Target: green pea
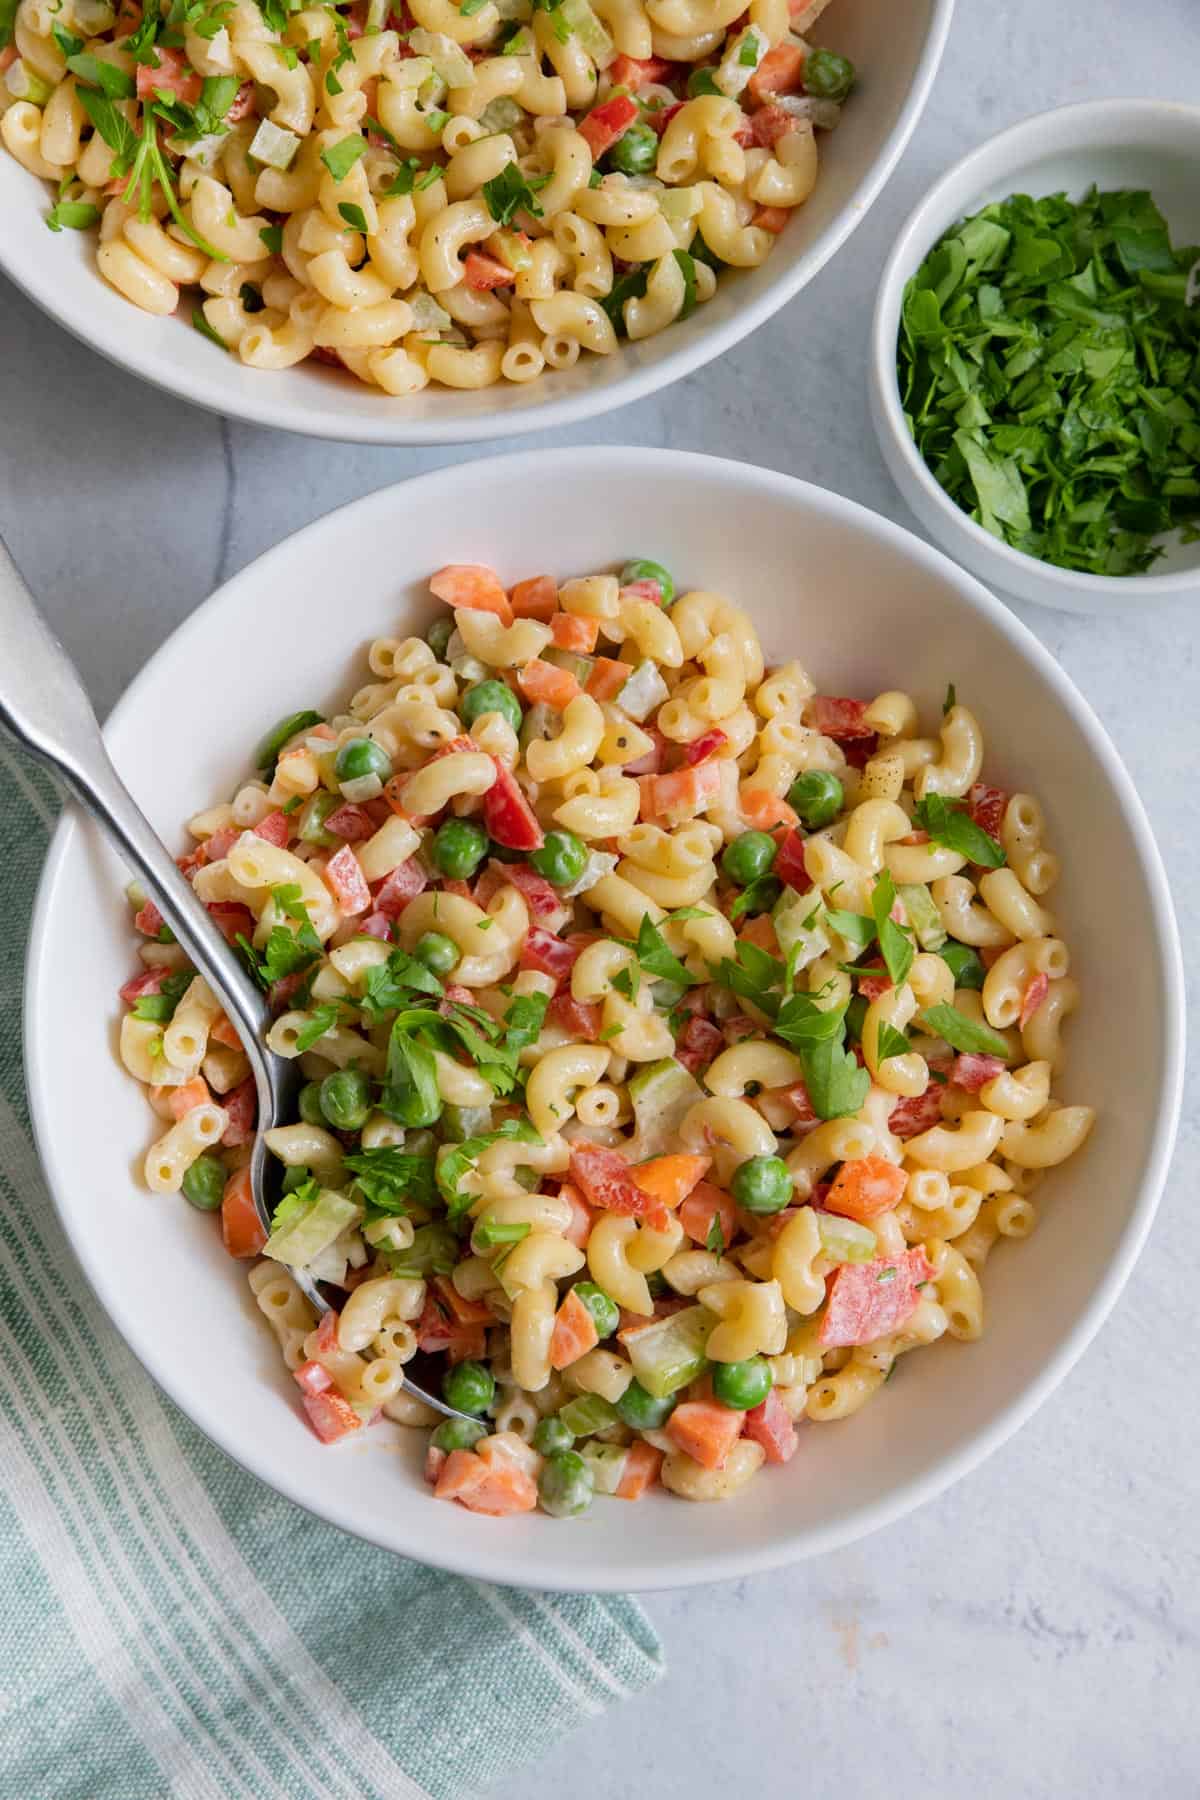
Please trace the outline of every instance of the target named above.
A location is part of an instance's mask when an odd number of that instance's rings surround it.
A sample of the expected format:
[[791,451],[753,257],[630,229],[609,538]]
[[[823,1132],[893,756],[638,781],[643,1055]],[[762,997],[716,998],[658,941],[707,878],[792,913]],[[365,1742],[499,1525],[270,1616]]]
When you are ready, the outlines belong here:
[[957,988],[981,990],[983,986],[986,970],[976,950],[951,939],[938,953],[950,968]]
[[445,975],[451,972],[460,959],[460,951],[454,940],[443,933],[431,931],[423,934],[416,943],[413,954],[428,970],[437,975]]
[[302,1120],[311,1125],[325,1127],[328,1122],[321,1104],[321,1082],[311,1081],[301,1089],[298,1099],[298,1109]]
[[725,850],[722,857],[722,869],[729,879],[744,888],[768,873],[775,859],[777,848],[775,840],[766,832],[751,830],[734,839]]
[[762,1215],[774,1214],[788,1205],[792,1197],[793,1187],[791,1175],[784,1161],[776,1156],[759,1156],[742,1163],[735,1172],[731,1184],[731,1191],[736,1203],[749,1212]]
[[516,732],[520,731],[524,715],[520,704],[510,687],[503,681],[489,678],[469,690],[460,703],[459,711],[464,723],[469,726],[478,718],[488,713],[500,713]]
[[672,576],[662,564],[650,559],[633,559],[625,565],[620,574],[620,585],[626,586],[643,581],[654,583],[659,587],[663,607],[670,607],[675,597],[675,584]]
[[528,860],[537,873],[556,886],[568,886],[581,876],[587,863],[588,851],[583,841],[574,833],[564,828],[547,832],[542,847],[531,852]]
[[440,662],[445,659],[449,641],[455,630],[455,623],[451,615],[439,615],[427,630],[425,640]]
[[320,1084],[320,1106],[327,1122],[336,1129],[354,1131],[361,1129],[370,1114],[370,1085],[366,1076],[360,1069],[346,1068],[333,1070]]
[[611,147],[608,153],[608,162],[613,169],[628,175],[643,174],[653,170],[657,159],[660,141],[658,135],[650,125],[635,122],[629,126]]
[[712,1385],[715,1398],[728,1407],[744,1411],[758,1406],[765,1400],[772,1387],[772,1375],[765,1359],[759,1355],[746,1360],[724,1363],[715,1362],[712,1366]]
[[678,1399],[677,1394],[660,1398],[652,1396],[635,1377],[615,1404],[621,1422],[636,1430],[660,1429],[673,1412]]
[[373,775],[385,782],[392,774],[391,759],[381,745],[369,738],[350,739],[340,747],[335,758],[335,774],[339,783],[359,780]]
[[575,1441],[574,1435],[558,1416],[551,1416],[540,1419],[534,1431],[532,1440],[533,1448],[544,1456],[551,1456],[572,1448]]
[[840,102],[847,98],[856,80],[856,69],[848,58],[827,49],[815,49],[806,56],[803,71],[803,84],[807,93],[815,97]]
[[182,1191],[186,1200],[196,1209],[202,1211],[214,1211],[221,1206],[227,1173],[223,1165],[215,1155],[203,1152],[188,1168],[183,1177]]
[[574,1450],[560,1450],[547,1458],[543,1466],[538,1482],[539,1500],[544,1511],[554,1517],[568,1517],[580,1515],[590,1505],[594,1491],[593,1478],[582,1457]]
[[803,825],[810,830],[819,830],[833,823],[841,812],[844,802],[844,791],[841,781],[829,771],[811,770],[798,776],[788,791],[788,803],[797,813]]
[[480,1422],[463,1418],[450,1418],[444,1420],[431,1434],[430,1443],[433,1448],[447,1452],[459,1449],[471,1449],[487,1432],[486,1427]]
[[490,1370],[478,1361],[465,1360],[448,1369],[442,1383],[443,1397],[448,1405],[464,1413],[483,1414],[491,1404],[495,1393],[495,1382]]
[[282,748],[298,733],[310,727],[322,723],[322,715],[312,710],[304,710],[288,715],[277,722],[261,741],[255,753],[255,764],[261,771],[268,772],[272,770]]
[[470,819],[449,818],[438,827],[433,846],[433,859],[440,871],[449,879],[467,880],[475,873],[488,851],[488,836],[482,826]]
[[721,91],[715,80],[715,71],[709,66],[693,68],[689,75],[687,85],[687,94],[689,98],[694,98],[709,95],[721,96]]
[[619,1322],[619,1309],[615,1301],[594,1282],[586,1281],[575,1284],[574,1292],[590,1313],[600,1339],[608,1337],[616,1330]]

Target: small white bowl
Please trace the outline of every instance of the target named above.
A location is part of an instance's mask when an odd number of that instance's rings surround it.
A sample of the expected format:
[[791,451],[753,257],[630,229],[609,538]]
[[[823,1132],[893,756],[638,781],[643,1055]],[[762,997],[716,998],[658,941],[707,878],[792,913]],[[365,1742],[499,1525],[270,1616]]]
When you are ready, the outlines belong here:
[[663,560],[681,583],[724,590],[754,615],[771,663],[797,656],[833,694],[907,688],[932,723],[950,679],[983,721],[990,778],[1040,796],[1065,873],[1054,898],[1084,995],[1061,1092],[1100,1109],[1090,1144],[1037,1192],[1041,1225],[1030,1243],[999,1248],[984,1272],[989,1326],[983,1341],[907,1357],[886,1395],[849,1423],[805,1427],[801,1453],[726,1506],[687,1505],[660,1493],[635,1506],[604,1500],[569,1525],[536,1515],[496,1522],[432,1500],[420,1477],[423,1435],[382,1424],[340,1448],[324,1448],[306,1428],[276,1345],[210,1217],[142,1188],[137,1172],[155,1125],[141,1091],[116,1062],[117,989],[137,964],[119,860],[73,810],[59,826],[36,901],[25,998],[27,1074],[40,1150],[64,1227],[102,1303],[157,1383],[228,1453],[290,1499],[383,1547],[473,1576],[530,1587],[613,1592],[743,1576],[845,1543],[931,1497],[1001,1443],[1059,1383],[1114,1303],[1148,1230],[1164,1178],[1178,1115],[1183,1055],[1183,973],[1167,882],[1135,789],[1092,711],[1032,634],[973,579],[913,535],[837,495],[743,464],[668,451],[582,447],[459,464],[360,500],[292,537],[239,574],[167,640],[114,711],[105,735],[116,764],[165,840],[182,847],[185,819],[233,790],[266,723],[299,706],[327,705],[360,685],[364,646],[373,636],[423,630],[436,610],[428,573],[449,560],[493,562],[507,582],[541,570],[563,579],[644,555]]
[[1150,574],[1121,577],[1092,576],[1054,566],[1016,550],[983,529],[951,500],[920,456],[904,418],[897,379],[897,342],[905,285],[947,228],[988,204],[1019,192],[1040,198],[1061,191],[1078,200],[1089,187],[1148,189],[1163,213],[1175,244],[1200,244],[1200,108],[1166,101],[1133,99],[1077,104],[1030,117],[987,141],[951,169],[924,197],[902,228],[883,270],[873,319],[870,370],[871,412],[881,452],[895,483],[920,522],[949,553],[988,583],[1021,599],[1064,610],[1108,615],[1144,602],[1200,594],[1200,543],[1170,543]]
[[306,435],[343,441],[410,446],[480,441],[572,425],[644,397],[728,351],[805,287],[859,224],[894,168],[926,104],[949,30],[955,0],[889,0],[885,25],[875,0],[836,0],[814,37],[852,58],[860,73],[860,86],[836,131],[821,137],[822,168],[818,185],[761,268],[725,274],[713,298],[682,323],[606,357],[584,356],[574,367],[525,384],[502,382],[477,392],[431,387],[410,398],[391,398],[311,359],[281,373],[251,370],[191,329],[192,292],[187,289],[178,315],[159,319],[140,311],[110,288],[97,272],[95,234],[65,231],[54,237],[45,226],[52,191],[0,148],[0,268],[59,324],[118,365],[185,400],[230,418]]

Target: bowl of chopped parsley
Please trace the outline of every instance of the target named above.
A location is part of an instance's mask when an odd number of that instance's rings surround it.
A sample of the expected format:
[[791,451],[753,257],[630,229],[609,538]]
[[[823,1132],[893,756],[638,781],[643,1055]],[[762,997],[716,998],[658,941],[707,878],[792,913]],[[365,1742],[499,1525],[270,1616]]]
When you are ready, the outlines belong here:
[[1200,108],[1148,99],[1071,105],[1024,121],[982,145],[940,179],[903,226],[883,273],[874,320],[870,403],[880,446],[893,478],[922,524],[951,553],[991,585],[1022,599],[1069,610],[1103,612],[1154,599],[1200,594]]

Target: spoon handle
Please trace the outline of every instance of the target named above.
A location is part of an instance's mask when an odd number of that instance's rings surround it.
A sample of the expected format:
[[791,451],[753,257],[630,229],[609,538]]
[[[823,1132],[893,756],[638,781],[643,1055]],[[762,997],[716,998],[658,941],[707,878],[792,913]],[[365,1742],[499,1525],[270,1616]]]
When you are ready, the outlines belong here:
[[5,545],[0,543],[0,723],[22,747],[46,764],[80,804],[99,822],[152,893],[188,957],[220,998],[244,1042],[259,1040],[269,1024],[264,997],[238,964],[219,930],[134,800],[110,761],[95,713],[74,665],[48,628]]

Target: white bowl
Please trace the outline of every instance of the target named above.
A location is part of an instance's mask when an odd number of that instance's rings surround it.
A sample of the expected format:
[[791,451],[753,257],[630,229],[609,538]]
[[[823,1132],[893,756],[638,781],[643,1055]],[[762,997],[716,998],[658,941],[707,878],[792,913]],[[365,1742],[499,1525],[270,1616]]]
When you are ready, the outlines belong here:
[[52,237],[45,224],[50,190],[0,149],[0,268],[56,321],[117,364],[182,398],[229,417],[307,435],[355,442],[412,445],[475,441],[574,424],[646,396],[730,349],[809,282],[860,222],[894,167],[924,107],[940,60],[955,0],[890,0],[884,29],[874,0],[836,0],[814,37],[851,57],[861,73],[861,85],[836,132],[822,138],[822,172],[817,188],[761,268],[724,277],[714,298],[682,324],[606,358],[585,355],[575,368],[521,386],[503,382],[478,393],[431,388],[409,399],[389,398],[311,360],[283,373],[250,370],[193,331],[188,294],[178,316],[160,320],[141,312],[111,289],[96,271],[94,234],[68,231]]
[[939,238],[955,222],[1017,192],[1039,197],[1061,192],[1080,199],[1089,187],[1148,189],[1165,216],[1175,244],[1200,244],[1200,108],[1166,101],[1134,99],[1072,105],[1028,118],[987,141],[956,165],[926,194],[900,231],[882,274],[873,320],[870,371],[871,412],[882,455],[899,490],[923,526],[952,555],[989,583],[1021,599],[1064,610],[1108,614],[1151,601],[1200,593],[1200,543],[1170,543],[1151,574],[1122,577],[1089,576],[1043,562],[1014,549],[976,524],[943,490],[919,454],[904,419],[897,377],[897,340],[905,286]]
[[450,559],[493,562],[507,581],[544,569],[564,578],[644,554],[663,560],[683,583],[724,590],[752,611],[772,662],[798,656],[834,694],[906,687],[933,721],[949,679],[983,718],[993,778],[1040,795],[1066,872],[1056,900],[1087,1000],[1073,1028],[1064,1097],[1095,1103],[1101,1118],[1083,1154],[1047,1183],[1043,1225],[1030,1244],[1000,1248],[985,1271],[991,1323],[984,1341],[906,1359],[888,1394],[851,1423],[804,1429],[801,1453],[728,1506],[691,1506],[660,1494],[634,1507],[604,1501],[569,1526],[538,1515],[497,1523],[433,1501],[418,1475],[424,1437],[383,1424],[341,1449],[323,1448],[305,1427],[275,1344],[211,1221],[177,1199],[149,1196],[133,1173],[153,1135],[144,1096],[116,1062],[117,987],[136,965],[119,860],[74,812],[59,825],[37,900],[27,983],[27,1067],[38,1141],[62,1220],[99,1298],[156,1381],[226,1451],[288,1497],[379,1545],[475,1576],[565,1590],[643,1589],[743,1575],[847,1542],[930,1497],[1000,1443],[1060,1381],[1115,1301],[1150,1224],[1170,1153],[1181,1091],[1183,981],[1167,883],[1135,790],[1097,719],[1036,639],[970,577],[902,529],[833,494],[752,466],[673,452],[594,447],[528,454],[445,469],[354,503],[286,541],[238,575],[171,637],[115,709],[106,734],[114,760],[165,840],[182,847],[184,818],[232,790],[265,723],[298,706],[330,704],[361,681],[361,652],[372,635],[423,628],[434,611],[427,574]]

